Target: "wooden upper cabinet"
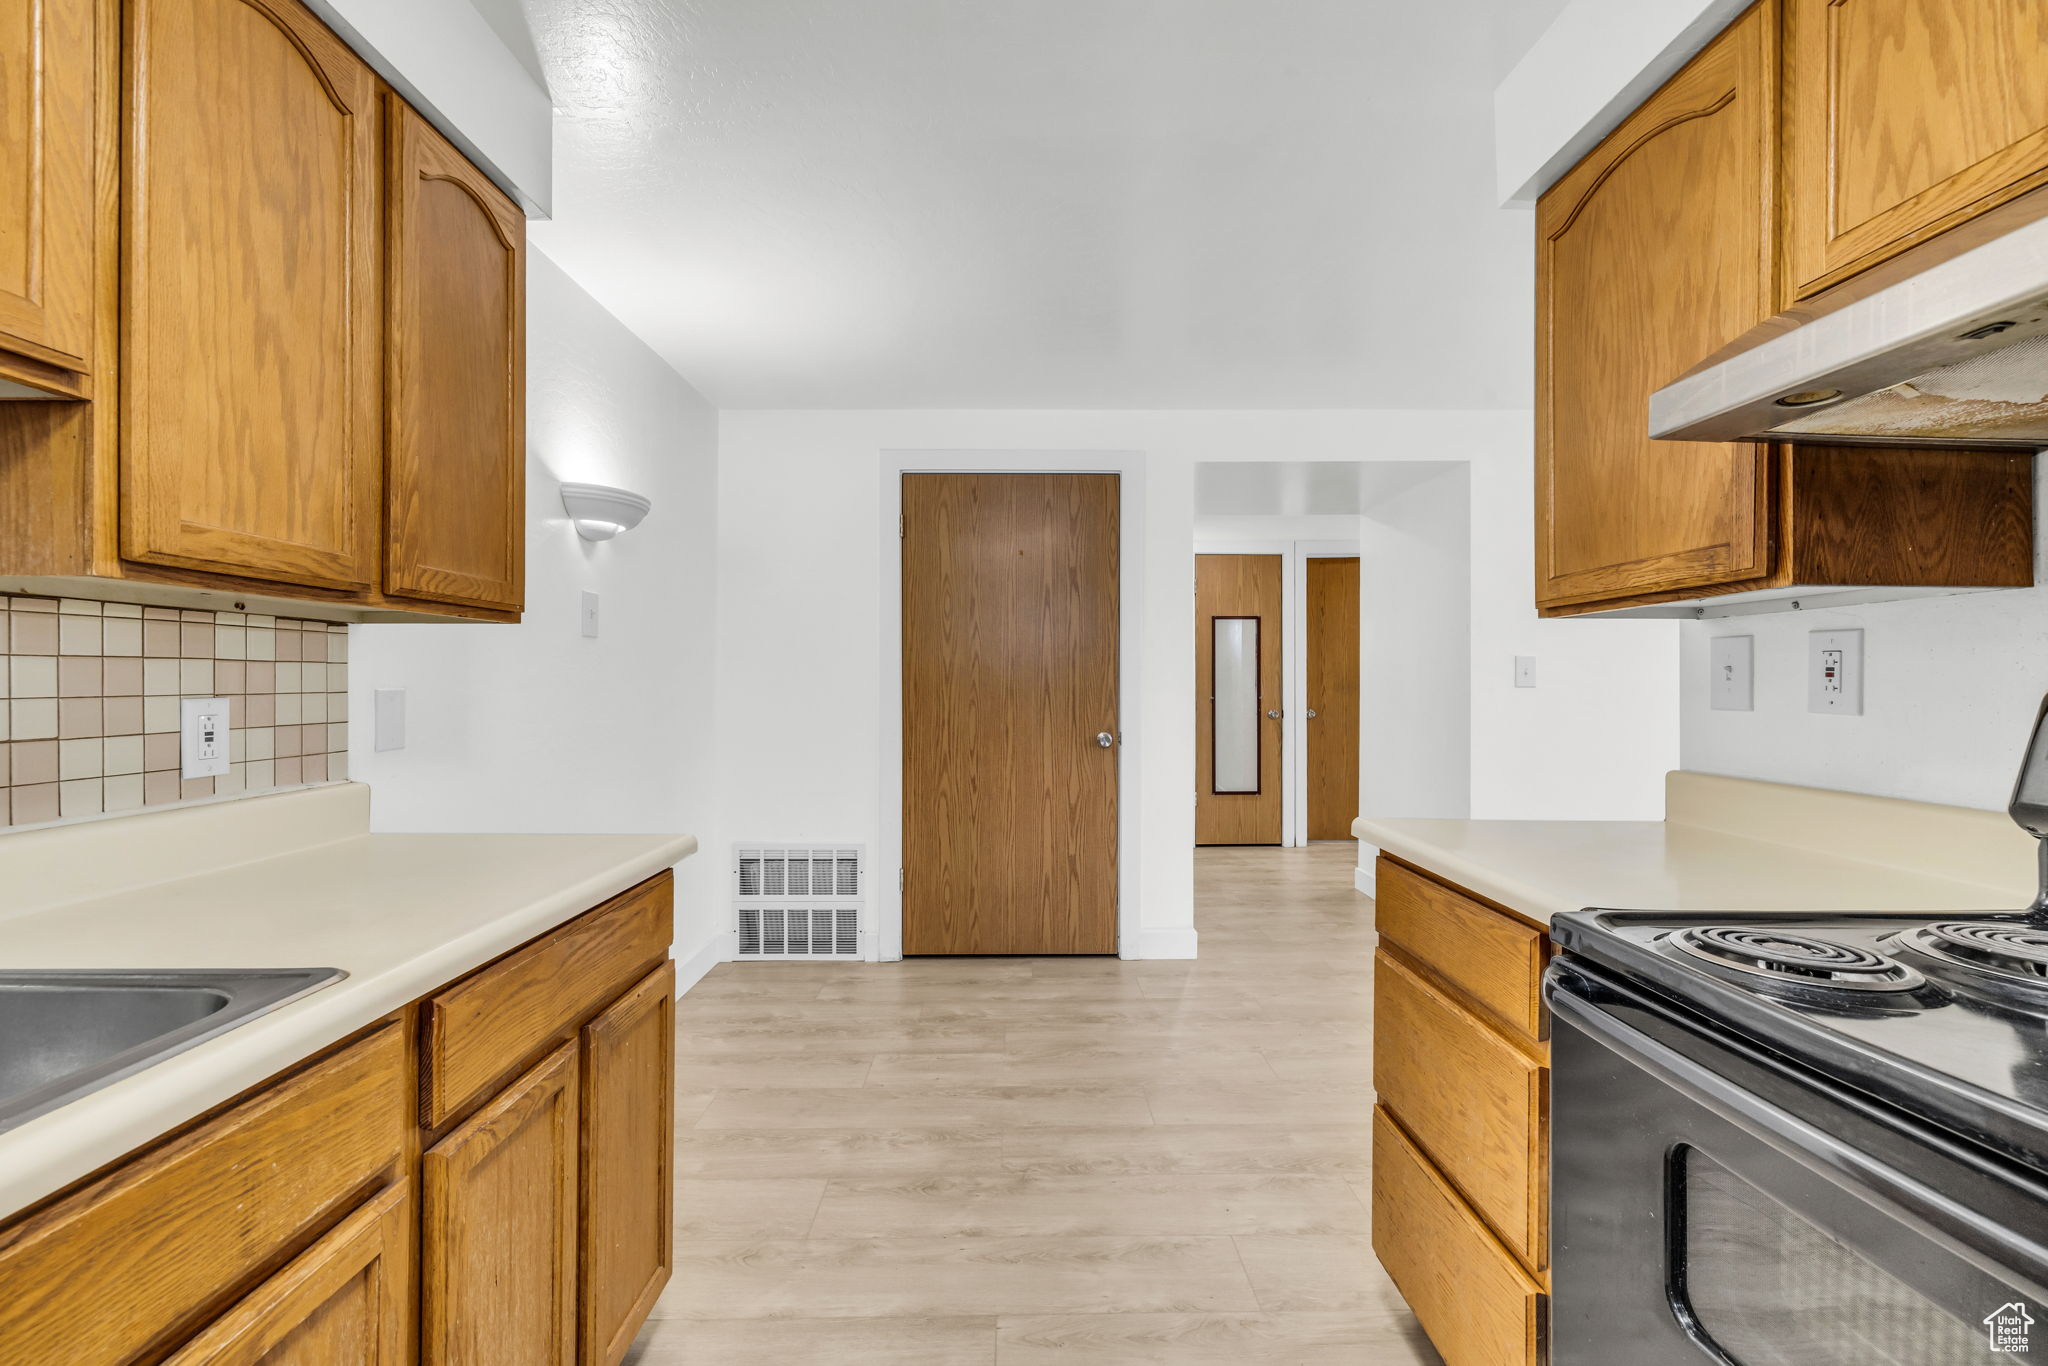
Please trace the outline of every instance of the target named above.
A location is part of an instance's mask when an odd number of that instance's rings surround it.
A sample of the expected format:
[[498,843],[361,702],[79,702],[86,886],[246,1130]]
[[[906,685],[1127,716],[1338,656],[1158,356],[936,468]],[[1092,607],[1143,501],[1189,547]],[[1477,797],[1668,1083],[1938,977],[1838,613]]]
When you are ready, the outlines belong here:
[[524,498],[523,298],[525,223],[519,208],[414,111],[393,96],[390,147],[385,591],[392,595],[517,611],[523,598]]
[[1968,220],[1987,214],[2048,181],[2048,6],[2037,0],[1785,0],[1785,256],[1789,290],[1794,298],[1809,297]]
[[[88,370],[93,310],[93,181],[95,0],[0,0],[0,350],[60,370]],[[17,367],[0,363],[0,378],[20,377]]]
[[377,83],[369,67],[294,0],[128,0],[124,103],[124,320],[121,424],[121,553],[133,561],[311,587],[347,590],[368,587],[375,569],[378,420]]
[[1631,597],[1643,593],[1738,583],[1769,571],[1768,452],[1762,445],[1652,442],[1647,433],[1649,395],[1769,318],[1773,311],[1774,12],[1767,3],[1746,13],[1543,196],[1538,206],[1537,601],[1546,606]]

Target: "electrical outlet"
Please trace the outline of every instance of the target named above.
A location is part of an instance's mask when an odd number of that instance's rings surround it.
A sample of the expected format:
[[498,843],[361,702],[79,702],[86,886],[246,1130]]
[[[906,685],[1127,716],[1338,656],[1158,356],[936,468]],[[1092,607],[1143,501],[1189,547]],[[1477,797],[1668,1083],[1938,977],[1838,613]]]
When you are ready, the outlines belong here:
[[1536,688],[1536,658],[1532,656],[1515,656],[1514,661],[1514,686],[1518,688]]
[[185,698],[181,704],[181,776],[186,779],[213,777],[228,774],[230,766],[230,704],[226,698]]
[[1710,703],[1713,710],[1749,711],[1754,709],[1753,684],[1754,637],[1746,634],[1713,637],[1710,642]]
[[580,609],[581,635],[586,638],[597,638],[600,633],[600,607],[598,593],[584,590],[581,594]]
[[1863,711],[1863,631],[1855,630],[1809,632],[1809,712],[1845,715],[1861,715]]
[[373,690],[373,749],[380,752],[402,750],[406,743],[406,695],[404,689],[387,689]]

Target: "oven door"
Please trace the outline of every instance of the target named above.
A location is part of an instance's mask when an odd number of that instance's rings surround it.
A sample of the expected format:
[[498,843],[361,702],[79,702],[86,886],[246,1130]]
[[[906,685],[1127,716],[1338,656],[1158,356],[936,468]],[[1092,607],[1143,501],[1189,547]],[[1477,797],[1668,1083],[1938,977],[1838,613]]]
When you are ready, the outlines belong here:
[[2048,1185],[2032,1174],[1729,1038],[1711,1035],[1689,1015],[1576,960],[1559,959],[1545,986],[1552,1009],[1552,1366],[1697,1366],[1704,1360],[1747,1366],[1957,1366],[2048,1353]]

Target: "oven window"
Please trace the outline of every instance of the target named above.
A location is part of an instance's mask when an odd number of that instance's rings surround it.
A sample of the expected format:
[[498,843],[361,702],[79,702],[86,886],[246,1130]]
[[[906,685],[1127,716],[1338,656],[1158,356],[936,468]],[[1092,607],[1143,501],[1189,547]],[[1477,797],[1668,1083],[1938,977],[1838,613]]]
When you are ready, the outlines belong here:
[[1689,1147],[1680,1152],[1677,1192],[1682,1207],[1683,1263],[1675,1287],[1701,1330],[1739,1366],[1910,1366],[1988,1360],[1985,1325],[1966,1324],[1768,1194]]

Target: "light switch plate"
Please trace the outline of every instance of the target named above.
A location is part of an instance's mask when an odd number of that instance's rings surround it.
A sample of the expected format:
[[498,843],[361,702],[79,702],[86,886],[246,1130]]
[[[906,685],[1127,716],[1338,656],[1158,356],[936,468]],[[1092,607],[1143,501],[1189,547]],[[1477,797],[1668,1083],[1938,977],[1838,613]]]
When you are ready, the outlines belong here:
[[586,638],[597,638],[600,633],[600,611],[599,594],[589,591],[582,591],[580,602],[581,635]]
[[186,698],[181,701],[181,776],[186,779],[222,776],[230,771],[230,704],[226,698]]
[[1710,700],[1712,710],[1749,711],[1754,709],[1753,680],[1754,656],[1754,637],[1749,635],[1716,636],[1710,640]]
[[1863,630],[1810,631],[1808,655],[1809,711],[1822,714],[1859,715],[1863,714]]
[[1518,688],[1536,688],[1536,658],[1532,656],[1515,656],[1514,661],[1514,686]]
[[402,750],[406,743],[405,689],[380,688],[373,690],[373,749],[380,752]]

